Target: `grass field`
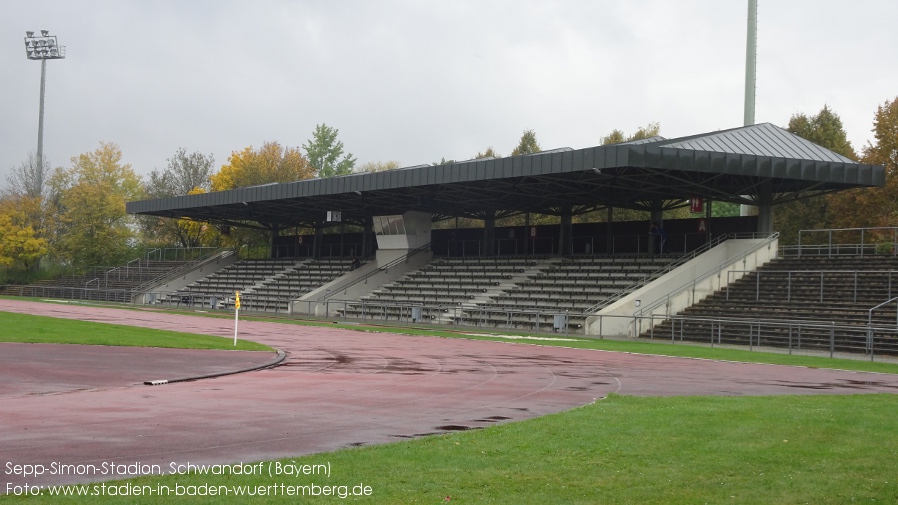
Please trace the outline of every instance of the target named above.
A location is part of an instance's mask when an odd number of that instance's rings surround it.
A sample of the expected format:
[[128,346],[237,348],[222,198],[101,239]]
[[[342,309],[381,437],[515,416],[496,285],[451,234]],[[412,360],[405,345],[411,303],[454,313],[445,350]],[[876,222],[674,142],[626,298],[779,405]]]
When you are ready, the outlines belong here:
[[[174,475],[130,479],[130,485],[169,486],[173,493],[177,486],[245,486],[312,485],[347,486],[346,493],[360,483],[371,488],[370,497],[319,497],[299,499],[280,496],[183,498],[185,503],[332,503],[336,502],[406,504],[466,503],[533,504],[681,504],[711,503],[764,504],[793,504],[898,503],[898,477],[894,471],[898,448],[894,435],[894,414],[898,408],[898,397],[891,395],[822,396],[644,398],[616,396],[563,413],[479,430],[430,437],[387,445],[351,449],[282,461],[289,464],[330,464],[331,476],[274,477]],[[24,498],[3,497],[13,503],[175,503],[175,498],[89,497],[63,499],[47,496]]]
[[238,339],[236,348],[232,340],[221,337],[142,328],[129,326],[90,322],[4,312],[0,312],[0,342],[53,343],[96,345],[131,346],[178,348],[274,351],[269,347],[258,343]]
[[[184,475],[144,477],[125,481],[132,486],[166,486],[173,492],[179,486],[247,486],[246,492],[275,491],[279,485],[347,486],[332,489],[338,494],[360,484],[371,487],[369,497],[204,497],[94,496],[73,498],[3,496],[0,501],[12,503],[327,503],[559,503],[595,504],[794,503],[829,504],[856,503],[898,503],[898,474],[894,471],[898,453],[895,429],[898,395],[640,398],[614,395],[590,405],[532,420],[378,446],[356,448],[281,461],[285,463],[330,465],[331,476],[272,477]],[[531,342],[550,345],[826,367],[896,371],[896,365],[644,342],[581,339]],[[64,334],[57,337],[106,332],[106,341],[125,338],[122,333],[142,329],[63,320]],[[15,333],[46,333],[59,333],[47,319],[0,313],[0,325],[16,328]],[[498,339],[450,332],[403,328],[398,332],[452,337]],[[347,325],[351,330],[390,331],[385,327]],[[151,343],[156,329],[139,338]],[[339,326],[330,323],[306,323],[301,324]]]

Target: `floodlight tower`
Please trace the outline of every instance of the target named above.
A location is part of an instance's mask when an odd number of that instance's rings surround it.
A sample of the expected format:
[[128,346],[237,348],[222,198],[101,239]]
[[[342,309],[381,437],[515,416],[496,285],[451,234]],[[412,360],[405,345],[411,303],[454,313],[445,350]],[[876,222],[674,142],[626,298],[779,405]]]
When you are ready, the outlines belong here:
[[750,126],[755,124],[756,73],[757,65],[757,0],[748,0],[748,21],[746,55],[745,90],[744,121],[744,126]]
[[41,60],[40,100],[37,156],[37,165],[35,187],[39,197],[42,190],[43,162],[43,127],[46,73],[46,61],[50,59],[65,59],[65,46],[58,45],[56,36],[50,36],[48,30],[41,30],[41,36],[35,36],[33,31],[26,31],[25,44],[27,58],[31,60]]

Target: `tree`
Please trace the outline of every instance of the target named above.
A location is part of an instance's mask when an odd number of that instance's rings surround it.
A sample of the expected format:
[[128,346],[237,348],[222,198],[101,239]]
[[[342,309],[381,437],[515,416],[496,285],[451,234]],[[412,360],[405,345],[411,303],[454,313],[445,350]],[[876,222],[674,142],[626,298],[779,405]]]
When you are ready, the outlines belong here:
[[829,202],[834,227],[857,227],[894,226],[898,225],[898,96],[894,100],[886,102],[877,108],[874,119],[874,134],[875,144],[868,143],[864,148],[860,161],[867,164],[882,165],[885,169],[886,182],[884,188],[866,188],[842,192],[831,196]]
[[312,178],[314,169],[298,148],[282,148],[278,142],[266,142],[257,152],[252,146],[246,147],[243,151],[233,152],[229,157],[227,165],[223,165],[218,173],[211,176],[211,191],[221,191],[275,182],[282,183]]
[[[774,228],[780,232],[781,240],[785,243],[796,243],[799,231],[805,229],[819,229],[831,227],[832,223],[829,207],[829,199],[824,195],[813,195],[779,205],[774,214]],[[790,119],[787,130],[803,138],[851,159],[857,159],[857,155],[847,138],[840,117],[825,105],[816,116],[808,116],[802,113],[794,114]]]
[[[241,151],[232,153],[228,160],[228,164],[221,167],[220,171],[211,177],[211,191],[220,191],[271,183],[284,183],[307,179],[314,177],[314,169],[298,147],[282,148],[278,142],[266,142],[259,150],[255,150],[250,146]],[[269,243],[270,238],[266,231],[241,227],[231,229],[229,234],[221,237],[221,244],[228,246],[255,246]],[[213,233],[207,227],[206,232]]]
[[447,159],[443,156],[439,162],[434,162],[433,161],[432,166],[438,166],[455,163],[457,161],[452,159]]
[[787,129],[790,132],[848,158],[856,160],[858,156],[851,144],[847,139],[840,117],[828,108],[825,104],[822,110],[815,116],[809,117],[802,113],[794,114],[790,119]]
[[115,265],[129,258],[134,237],[133,220],[125,213],[125,202],[142,197],[140,180],[129,164],[123,164],[121,150],[114,143],[101,143],[99,149],[72,158],[72,166],[69,170],[57,169],[49,182],[56,196],[61,225],[55,246],[59,255],[79,268],[94,265]]
[[15,196],[9,195],[0,200],[0,266],[16,268],[31,269],[48,251],[47,240],[39,235],[32,225],[29,209],[39,205],[40,199],[26,195]]
[[[144,193],[149,198],[160,198],[205,193],[210,188],[214,159],[212,155],[204,155],[198,152],[188,154],[184,148],[179,148],[173,157],[168,159],[168,164],[162,172],[155,170],[150,174],[149,179],[144,186]],[[177,245],[184,247],[195,247],[206,245],[214,240],[213,227],[192,221],[151,216],[141,216],[140,220],[145,239],[160,246]]]
[[400,165],[398,161],[391,161],[393,160],[385,162],[367,162],[359,167],[359,172],[366,172],[370,173],[375,172],[380,172],[392,170],[400,168]]
[[[492,146],[490,146],[483,152],[478,152],[473,159],[494,158],[501,158],[501,156],[494,150]],[[534,141],[535,143],[535,138]]]
[[660,133],[660,123],[656,122],[648,124],[645,128],[641,127],[632,135],[626,137],[622,130],[615,129],[607,136],[601,138],[600,145],[609,145],[623,142],[646,139],[658,136]]
[[47,179],[50,173],[49,164],[46,160],[43,160],[43,167],[38,167],[35,154],[33,152],[28,155],[28,159],[12,169],[10,174],[7,178],[8,187],[8,191],[16,195],[26,195],[32,197],[37,197],[42,195],[44,187],[38,187],[38,181],[43,181]]
[[522,135],[517,147],[512,151],[511,156],[515,156],[540,152],[541,149],[537,142],[535,132],[532,130],[525,130]]
[[168,159],[166,168],[161,172],[154,170],[150,173],[149,179],[145,185],[146,197],[151,198],[160,198],[186,195],[191,191],[198,188],[208,191],[210,187],[210,179],[213,173],[214,158],[212,154],[206,155],[198,152],[188,153],[184,147],[178,149],[174,156]]
[[[27,160],[12,169],[7,179],[7,186],[4,197],[8,201],[16,202],[18,210],[24,211],[25,222],[18,220],[17,225],[26,233],[33,234],[34,238],[45,246],[48,242],[48,232],[53,221],[51,213],[52,209],[46,197],[46,191],[47,185],[43,183],[49,178],[49,164],[45,159],[42,167],[38,167],[35,153],[29,153]],[[36,272],[40,266],[40,256],[26,260],[14,262],[13,268],[24,266]],[[45,251],[41,254],[46,254],[46,247],[34,249]]]
[[312,140],[302,146],[305,150],[311,164],[318,173],[318,176],[324,178],[350,174],[353,170],[356,160],[350,153],[343,155],[344,147],[342,141],[336,140],[339,130],[329,127],[325,124],[316,125]]

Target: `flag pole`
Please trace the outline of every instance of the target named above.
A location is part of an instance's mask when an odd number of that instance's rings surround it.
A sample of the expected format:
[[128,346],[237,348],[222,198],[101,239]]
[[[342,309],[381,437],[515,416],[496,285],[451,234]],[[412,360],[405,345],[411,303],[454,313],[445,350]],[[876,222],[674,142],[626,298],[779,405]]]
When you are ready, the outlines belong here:
[[239,313],[240,307],[240,295],[239,291],[235,291],[235,308],[234,331],[234,346],[238,345],[237,344],[238,324]]

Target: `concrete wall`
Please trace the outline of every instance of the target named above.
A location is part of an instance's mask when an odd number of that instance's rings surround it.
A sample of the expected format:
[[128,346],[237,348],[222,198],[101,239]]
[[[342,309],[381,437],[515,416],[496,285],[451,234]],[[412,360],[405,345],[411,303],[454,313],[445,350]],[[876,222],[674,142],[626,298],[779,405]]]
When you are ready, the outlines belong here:
[[656,323],[669,315],[678,313],[745,275],[739,271],[754,270],[776,257],[779,240],[755,239],[731,239],[674,270],[603,309],[597,315],[587,318],[585,332],[589,335],[636,337],[638,330],[634,323],[634,316],[641,311],[642,316],[660,316]]
[[402,215],[405,234],[399,235],[376,235],[378,249],[395,250],[411,250],[419,248],[431,242],[431,227],[432,215],[428,213],[416,211],[408,211]]
[[[361,267],[305,295],[291,304],[291,313],[321,316],[328,316],[336,314],[336,310],[342,308],[341,301],[348,300],[354,301],[388,283],[393,282],[407,273],[422,268],[431,260],[433,255],[431,251],[422,251],[412,256],[405,262],[401,262],[386,269],[384,266],[408,254],[409,250],[393,249],[391,250],[378,250],[374,261],[365,264]],[[344,289],[343,287],[371,273],[375,273],[364,281]],[[333,292],[329,303],[323,302],[319,299]]]

